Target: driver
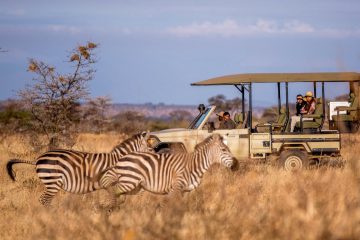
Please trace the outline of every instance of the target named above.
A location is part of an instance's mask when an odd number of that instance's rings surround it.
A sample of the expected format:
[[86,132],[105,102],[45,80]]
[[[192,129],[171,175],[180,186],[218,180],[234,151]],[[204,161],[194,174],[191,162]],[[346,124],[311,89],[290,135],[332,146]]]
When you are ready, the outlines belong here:
[[229,112],[225,112],[224,111],[222,119],[223,117],[223,119],[220,123],[219,129],[234,129],[236,128],[236,124],[235,123],[230,117],[230,113]]

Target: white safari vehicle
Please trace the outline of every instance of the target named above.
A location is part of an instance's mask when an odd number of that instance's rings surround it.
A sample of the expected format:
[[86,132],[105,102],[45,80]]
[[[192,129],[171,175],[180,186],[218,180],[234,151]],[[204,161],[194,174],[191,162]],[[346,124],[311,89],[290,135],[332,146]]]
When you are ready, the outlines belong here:
[[[336,127],[341,125],[341,119],[350,120],[349,115],[358,112],[357,99],[359,95],[359,88],[360,74],[352,72],[336,72],[332,73],[273,73],[243,74],[224,76],[194,83],[193,86],[226,85],[235,86],[240,92],[242,100],[242,109],[233,117],[237,125],[236,129],[221,130],[214,127],[215,113],[219,111],[215,106],[204,107],[201,103],[198,108],[199,113],[187,129],[169,129],[151,133],[148,143],[156,152],[172,150],[186,151],[190,152],[194,150],[195,145],[213,133],[220,133],[233,154],[239,159],[275,159],[279,165],[288,170],[293,170],[305,167],[312,163],[318,163],[322,161],[340,157],[340,134]],[[262,83],[275,83],[278,87],[278,119],[274,122],[258,124],[253,127],[252,112],[252,97],[253,85]],[[316,100],[316,109],[313,115],[307,115],[305,120],[301,119],[295,125],[296,132],[290,132],[290,120],[288,92],[289,84],[295,82],[313,82],[313,89]],[[325,99],[325,82],[343,82],[350,82],[350,94],[355,98],[356,104],[347,102],[339,103],[334,102],[326,104]],[[330,129],[324,129],[326,109],[329,113],[329,106],[340,106],[333,109],[334,115],[328,115]],[[281,107],[281,89],[285,89],[285,108]],[[321,97],[317,97],[317,83],[321,84]],[[357,125],[357,115],[351,120],[351,124]],[[247,104],[244,103],[247,95]],[[346,109],[352,107],[351,111]]]

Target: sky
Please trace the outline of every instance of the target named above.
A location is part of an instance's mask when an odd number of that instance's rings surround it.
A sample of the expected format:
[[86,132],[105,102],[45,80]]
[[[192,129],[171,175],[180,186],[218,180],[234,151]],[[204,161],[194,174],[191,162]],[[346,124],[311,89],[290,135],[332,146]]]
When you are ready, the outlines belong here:
[[[219,76],[242,73],[277,72],[299,72],[360,71],[360,0],[253,0],[249,1],[235,0],[184,0],[180,1],[168,0],[128,0],[108,1],[80,0],[76,1],[0,0],[0,47],[8,52],[0,53],[0,99],[17,98],[17,92],[31,82],[33,76],[27,69],[29,59],[34,58],[56,66],[62,72],[70,72],[71,68],[65,61],[70,50],[78,45],[91,41],[100,44],[97,54],[96,73],[89,86],[92,97],[109,96],[115,103],[156,103],[196,105],[200,103],[206,103],[208,98],[217,94],[224,94],[228,99],[239,96],[239,92],[233,87],[191,87],[191,83]],[[254,85],[253,105],[266,106],[277,103],[276,84]],[[348,86],[344,84],[326,84],[326,97],[332,97],[348,92]],[[293,83],[290,87],[290,97],[295,99],[295,95],[311,89],[311,85]]]

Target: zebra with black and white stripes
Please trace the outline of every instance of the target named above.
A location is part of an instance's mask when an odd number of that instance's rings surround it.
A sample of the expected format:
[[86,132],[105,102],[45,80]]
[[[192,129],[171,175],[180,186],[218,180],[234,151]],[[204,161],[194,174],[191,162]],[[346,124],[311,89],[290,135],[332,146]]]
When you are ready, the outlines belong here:
[[68,192],[81,194],[90,192],[101,189],[99,182],[93,181],[92,178],[111,166],[114,166],[119,159],[129,153],[138,151],[143,152],[149,151],[147,144],[149,132],[142,132],[127,139],[116,147],[109,153],[89,153],[71,150],[67,150],[61,149],[48,151],[40,156],[34,161],[29,161],[17,159],[10,160],[7,164],[7,171],[11,179],[15,181],[15,173],[12,168],[13,164],[22,163],[36,165],[36,171],[39,178],[44,184],[46,189],[40,197],[40,202],[44,205],[50,205],[51,201],[58,191],[61,189]]
[[212,164],[219,163],[234,170],[237,165],[237,161],[233,156],[228,147],[224,144],[223,139],[220,135],[214,134],[206,139],[195,147],[194,153],[177,153],[171,152],[158,154],[149,152],[136,152],[128,154],[119,160],[114,166],[100,174],[96,181],[100,180],[101,186],[114,194],[114,196],[142,190],[162,194],[174,194],[192,190],[198,186],[204,174]]

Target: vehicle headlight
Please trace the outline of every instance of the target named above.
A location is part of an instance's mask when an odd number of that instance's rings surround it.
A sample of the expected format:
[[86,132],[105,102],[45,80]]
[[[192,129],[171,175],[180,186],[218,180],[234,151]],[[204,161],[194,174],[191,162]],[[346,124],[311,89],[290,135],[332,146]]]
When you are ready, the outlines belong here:
[[223,141],[223,142],[226,146],[228,143],[227,139],[224,138]]

